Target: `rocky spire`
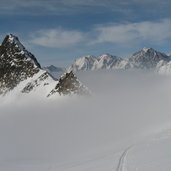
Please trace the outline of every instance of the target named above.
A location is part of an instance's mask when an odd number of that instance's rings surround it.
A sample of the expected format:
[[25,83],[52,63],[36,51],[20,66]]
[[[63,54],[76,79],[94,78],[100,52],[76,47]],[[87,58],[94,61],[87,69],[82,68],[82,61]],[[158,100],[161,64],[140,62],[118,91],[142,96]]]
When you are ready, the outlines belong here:
[[33,54],[26,50],[24,46],[22,45],[17,37],[11,34],[8,34],[3,41],[1,46],[0,47],[0,94],[5,93],[10,90],[11,90],[15,87],[22,81],[28,78],[33,76],[34,74],[38,73],[41,67],[39,63],[37,61]]
[[68,73],[65,73],[59,80],[59,81],[54,89],[49,93],[48,97],[56,93],[59,93],[61,95],[76,94],[81,95],[85,94],[89,94],[89,92],[87,88],[87,87],[84,86],[78,79],[72,71]]

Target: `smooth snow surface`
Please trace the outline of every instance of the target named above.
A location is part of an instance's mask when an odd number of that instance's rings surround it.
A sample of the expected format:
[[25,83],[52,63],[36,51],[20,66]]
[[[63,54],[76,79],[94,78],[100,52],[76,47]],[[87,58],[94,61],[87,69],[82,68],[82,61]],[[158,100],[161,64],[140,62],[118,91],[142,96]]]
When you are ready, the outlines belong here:
[[120,160],[117,171],[161,171],[165,170],[167,171],[171,170],[171,152],[170,148],[171,140],[171,131],[170,129],[165,132],[157,134],[153,139],[147,141],[140,144],[135,145],[125,150],[121,156],[119,162]]
[[12,93],[10,99],[7,97],[1,97],[0,112],[0,170],[5,171],[156,171],[171,170],[171,152],[170,148],[171,140],[171,78],[151,73],[123,72],[101,71],[95,72],[80,72],[77,74],[82,83],[89,87],[92,93],[91,97],[58,97],[53,99],[43,98],[41,100],[34,96],[34,93],[27,98],[24,96],[12,98]]

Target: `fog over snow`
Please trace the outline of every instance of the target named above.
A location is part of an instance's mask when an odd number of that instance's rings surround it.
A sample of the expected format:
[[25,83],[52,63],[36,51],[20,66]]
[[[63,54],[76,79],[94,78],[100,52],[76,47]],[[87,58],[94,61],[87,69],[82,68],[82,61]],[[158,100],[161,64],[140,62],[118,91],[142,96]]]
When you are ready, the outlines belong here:
[[[169,130],[171,126],[171,78],[149,72],[129,71],[88,71],[76,73],[77,75],[84,84],[90,89],[92,93],[90,97],[60,97],[56,99],[40,99],[37,97],[1,97],[0,112],[0,170],[7,171],[92,171],[125,170],[125,168],[120,168],[119,163],[125,162],[121,157],[123,151],[129,147],[139,143],[152,137],[165,130]],[[135,165],[139,162],[138,166],[141,166],[141,157],[135,159],[139,161],[133,160],[134,154],[138,155],[140,151],[135,150],[127,162],[129,161]],[[142,150],[145,153],[144,156],[149,154]],[[150,143],[154,152],[154,147]],[[136,168],[128,169],[132,171]]]

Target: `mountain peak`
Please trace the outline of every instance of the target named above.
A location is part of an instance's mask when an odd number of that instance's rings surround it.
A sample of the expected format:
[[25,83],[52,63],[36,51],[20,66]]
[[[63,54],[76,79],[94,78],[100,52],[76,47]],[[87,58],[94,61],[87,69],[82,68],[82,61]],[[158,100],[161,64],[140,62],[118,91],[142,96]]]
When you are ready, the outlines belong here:
[[26,49],[22,43],[20,41],[18,37],[12,34],[8,34],[4,39],[1,46],[3,52],[6,52],[10,58],[16,58],[14,57],[19,56],[25,58],[26,60],[30,60],[35,66],[36,67],[41,68],[41,67],[34,55],[32,54],[28,51]]
[[113,57],[113,56],[107,53],[101,55],[97,58],[109,58]]
[[34,55],[27,51],[23,45],[22,45],[17,37],[11,34],[8,34],[3,41],[1,46],[0,47],[0,80],[2,81],[0,84],[0,94],[1,94],[8,91],[8,90],[12,90],[15,87],[22,81],[33,76],[34,75],[39,72],[41,67]]
[[141,50],[144,51],[146,53],[151,50],[154,51],[156,51],[152,48],[147,48],[145,47]]
[[14,41],[19,41],[17,36],[13,35],[14,34],[11,34],[7,35],[9,40]]
[[[10,91],[14,89],[22,93],[29,93],[35,91],[35,90],[39,92],[42,91],[49,94],[50,90],[53,90],[59,94],[81,94],[84,92],[82,91],[87,91],[85,87],[81,84],[77,78],[72,72],[66,74],[58,81],[50,74],[45,70],[43,70],[34,55],[28,51],[26,49],[21,43],[18,38],[18,37],[12,34],[8,34],[4,39],[1,46],[0,47],[0,95],[5,95]],[[49,68],[52,70],[59,70],[59,69],[52,65]],[[57,84],[55,88],[53,87]],[[19,86],[19,89],[16,88]],[[60,70],[63,71],[63,69]]]
[[163,53],[157,51],[152,48],[143,48],[143,49],[133,54],[131,58],[129,58],[129,60],[131,63],[135,68],[146,69],[150,69],[155,68],[160,61],[163,61],[168,62],[170,59],[170,57]]
[[90,70],[109,69],[120,69],[129,68],[129,66],[128,61],[125,60],[119,57],[111,55],[111,54],[106,53],[97,57],[93,56],[87,56],[79,58],[69,67],[68,71],[76,71],[85,70],[83,71]]
[[12,34],[8,34],[8,36],[7,34],[3,42],[2,41],[2,45],[4,45],[8,43],[13,44],[21,44],[17,36],[16,36]]
[[59,93],[61,95],[69,95],[73,94],[82,95],[88,95],[90,93],[87,87],[84,86],[78,79],[75,74],[72,71],[64,73],[59,80],[59,81],[55,88],[49,93],[47,97],[48,97],[56,93]]

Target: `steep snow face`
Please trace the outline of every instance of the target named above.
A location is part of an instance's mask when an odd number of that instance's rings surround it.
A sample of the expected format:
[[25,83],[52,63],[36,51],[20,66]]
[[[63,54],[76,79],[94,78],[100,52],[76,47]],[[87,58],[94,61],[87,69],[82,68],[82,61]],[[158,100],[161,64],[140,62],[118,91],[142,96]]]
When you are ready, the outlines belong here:
[[112,63],[119,61],[117,60],[121,60],[120,59],[114,56],[108,54],[104,54],[104,55],[98,57],[97,60],[98,58],[98,63],[96,63],[95,68],[96,69],[107,69],[112,68],[110,67],[114,64]]
[[69,67],[68,71],[75,71],[84,70],[82,71],[88,70],[92,70],[94,67],[94,65],[97,61],[96,57],[92,56],[85,56],[80,58],[76,60],[75,60],[74,64],[71,65],[71,67]]
[[170,59],[170,57],[165,54],[154,50],[155,49],[149,48],[143,48],[143,49],[133,54],[133,55],[130,59],[129,57],[129,62],[130,62],[133,68],[146,69],[152,69],[156,67],[157,65],[161,60],[164,61],[168,62]]
[[32,97],[39,99],[46,98],[50,91],[55,87],[58,82],[58,80],[54,80],[49,73],[44,70],[40,69],[40,71],[38,73],[34,74],[34,76],[27,79],[19,83],[13,90],[6,93],[6,98],[10,97],[15,98],[19,97],[23,97],[27,99],[27,97]]
[[93,56],[88,56],[82,57],[76,60],[74,64],[67,70],[72,71],[78,71],[82,70],[84,71],[91,70],[108,69],[122,69],[129,68],[129,64],[128,61],[116,56],[113,56],[109,54],[104,54],[102,55],[97,57]]
[[122,59],[118,57],[107,54],[105,54],[103,55],[98,57],[97,60],[98,58],[98,63],[96,63],[95,68],[96,69],[108,69],[115,68],[116,66],[116,69],[119,63],[120,63]]
[[24,46],[22,45],[17,37],[10,34],[6,36],[1,46],[0,47],[0,94],[6,93],[7,92],[15,87],[22,81],[32,76],[40,71],[40,65],[37,61],[33,54],[32,54],[26,50]]
[[44,94],[45,98],[49,92],[53,89],[58,82],[59,81],[55,81],[49,74],[49,73],[43,70],[42,69],[39,73],[29,80],[27,84],[25,85],[24,86],[21,91],[22,93],[26,93],[35,92],[39,94],[41,94],[38,92],[42,92]]
[[32,77],[25,80],[18,84],[13,90],[14,91],[10,91],[5,95],[8,97],[14,97],[14,98],[19,96],[21,97],[23,96],[27,98],[28,97],[35,97],[40,100],[43,98],[51,97],[52,99],[60,97],[58,96],[75,95],[90,95],[90,92],[87,87],[83,85],[75,75],[75,74],[71,72],[69,73],[64,73],[59,80],[53,78],[47,71],[40,69],[40,71]]

